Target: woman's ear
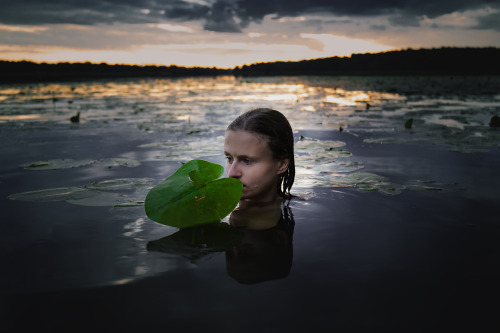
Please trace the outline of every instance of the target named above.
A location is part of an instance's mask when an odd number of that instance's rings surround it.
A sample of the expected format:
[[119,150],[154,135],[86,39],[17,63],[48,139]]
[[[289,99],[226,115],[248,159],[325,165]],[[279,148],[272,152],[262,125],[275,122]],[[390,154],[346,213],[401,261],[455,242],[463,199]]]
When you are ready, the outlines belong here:
[[278,161],[278,166],[276,174],[281,174],[285,172],[288,168],[290,161],[289,159],[283,159]]

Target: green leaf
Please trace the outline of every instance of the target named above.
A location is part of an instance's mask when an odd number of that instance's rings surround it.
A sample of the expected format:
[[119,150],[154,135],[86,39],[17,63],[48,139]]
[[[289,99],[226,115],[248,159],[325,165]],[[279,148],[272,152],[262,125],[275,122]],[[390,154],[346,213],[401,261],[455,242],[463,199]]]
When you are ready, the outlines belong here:
[[179,228],[184,228],[216,222],[228,215],[236,206],[241,198],[242,184],[239,180],[232,178],[225,178],[217,179],[224,173],[224,168],[220,165],[201,160],[191,160],[178,169],[175,173],[149,191],[145,201],[145,212],[150,219],[159,223]]

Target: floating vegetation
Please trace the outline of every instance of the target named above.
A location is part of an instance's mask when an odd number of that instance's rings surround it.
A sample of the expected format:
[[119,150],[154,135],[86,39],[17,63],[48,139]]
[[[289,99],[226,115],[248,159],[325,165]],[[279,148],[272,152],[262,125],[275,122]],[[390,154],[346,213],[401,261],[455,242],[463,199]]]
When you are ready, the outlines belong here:
[[396,195],[401,193],[406,187],[403,185],[396,184],[391,182],[385,177],[376,174],[364,172],[358,172],[356,173],[348,174],[345,179],[349,180],[353,185],[352,186],[361,191],[374,191],[376,190],[385,195]]
[[204,157],[219,156],[223,153],[224,136],[218,136],[216,137],[199,138],[191,141],[172,141],[158,142],[140,145],[139,148],[155,148],[162,149],[158,153],[157,158],[162,159],[167,159],[170,161],[186,161]]
[[85,188],[90,189],[107,191],[122,190],[128,190],[135,189],[141,187],[150,185],[153,181],[153,178],[120,178],[114,179],[96,182],[82,186]]
[[367,192],[376,191],[384,195],[392,196],[401,194],[405,190],[419,190],[442,191],[450,191],[457,190],[457,184],[444,184],[431,180],[411,180],[403,184],[399,184],[392,182],[387,178],[370,172],[357,172],[343,173],[339,171],[328,173],[307,172],[309,169],[297,168],[297,174],[299,175],[296,186],[301,189],[309,188],[314,186],[323,187],[351,187],[363,192]]
[[[283,112],[297,131],[328,131],[338,136],[353,135],[369,144],[394,144],[417,142],[451,146],[454,152],[468,154],[493,152],[486,147],[498,147],[500,142],[499,117],[495,115],[500,107],[499,91],[500,81],[499,77],[455,77],[453,82],[443,77],[344,77],[311,76],[307,77],[261,77],[245,83],[233,77],[214,78],[154,79],[144,81],[128,80],[89,82],[78,84],[42,84],[33,86],[21,85],[17,88],[0,89],[0,125],[21,134],[16,142],[26,142],[25,138],[41,131],[68,130],[68,117],[80,113],[86,122],[70,127],[76,132],[97,128],[104,131],[113,126],[122,130],[127,127],[161,133],[154,138],[163,141],[144,144],[138,148],[149,150],[148,158],[185,162],[194,159],[222,155],[224,137],[218,136],[236,116],[247,110],[249,103],[254,107],[272,107]],[[362,183],[348,177],[365,169],[363,163],[349,160],[353,157],[344,141],[316,140],[302,137],[296,144],[297,185],[306,187],[323,186],[343,186],[356,187],[361,190],[395,193],[402,190],[402,185],[394,185],[387,179]],[[140,161],[118,158],[99,159],[58,159],[26,163],[21,166],[29,170],[51,170],[76,168],[88,166],[107,168],[138,166]],[[141,198],[133,198],[127,202],[131,205],[141,204]],[[415,189],[417,184],[405,185],[407,189]],[[104,191],[96,186],[85,190]],[[369,167],[370,155],[363,162]],[[71,110],[61,111],[62,104]],[[107,197],[110,201],[123,199]],[[77,195],[87,195],[81,190]],[[117,189],[125,184],[116,184]],[[64,124],[64,128],[55,126]]]
[[449,184],[443,184],[435,181],[427,180],[410,180],[404,185],[410,190],[419,190],[442,191],[446,191],[457,190],[457,185],[459,185],[455,183]]
[[413,122],[413,118],[409,118],[409,119],[405,121],[404,126],[407,129],[411,129],[412,127]]
[[[364,192],[377,191],[385,195],[396,195],[401,193],[406,187],[403,185],[392,183],[386,178],[376,174],[365,172],[355,172],[351,173],[337,173],[315,174],[308,175],[307,179],[300,179],[298,182],[298,187],[318,186],[321,187],[352,187]],[[300,176],[303,177],[302,173]]]
[[[18,201],[39,202],[53,202],[64,201],[73,204],[88,206],[104,206],[127,207],[143,205],[147,191],[154,179],[148,178],[119,178],[96,182],[78,187],[66,187],[46,189],[15,194],[8,196],[9,199]],[[132,190],[132,193],[124,193],[123,190]],[[118,193],[111,191],[121,191]]]
[[118,158],[106,158],[104,159],[96,160],[93,164],[96,166],[109,167],[107,168],[116,167],[136,167],[142,164],[137,161],[132,159]]
[[106,192],[92,191],[94,195],[84,198],[77,199],[63,200],[69,203],[84,206],[92,206],[96,207],[101,206],[121,206],[124,201],[129,201],[130,199],[128,195],[121,193]]
[[315,167],[314,168],[315,171],[322,173],[329,172],[333,172],[344,173],[356,171],[364,168],[364,166],[361,162],[353,161],[340,161],[335,163],[321,164]]
[[411,139],[409,139],[398,137],[383,137],[379,138],[367,138],[363,140],[363,142],[368,143],[388,144],[394,144],[405,143],[411,141]]
[[25,169],[34,170],[56,170],[63,169],[76,168],[89,165],[93,165],[98,166],[111,168],[112,167],[117,167],[121,166],[126,167],[135,167],[140,165],[139,162],[131,159],[119,158],[107,158],[98,160],[84,159],[80,160],[66,159],[56,159],[43,161],[39,161],[31,162],[19,165]]
[[63,187],[59,188],[54,188],[35,191],[32,191],[15,194],[8,196],[9,199],[14,200],[20,201],[39,202],[52,202],[83,199],[89,197],[93,195],[92,191],[79,187]]
[[295,150],[298,155],[296,157],[296,162],[301,165],[307,168],[319,165],[334,163],[340,156],[347,157],[352,156],[349,151],[335,149],[346,146],[345,142],[340,141],[322,140],[313,140],[304,138],[296,143]]
[[347,161],[339,158],[353,156],[350,152],[337,149],[345,146],[345,143],[340,141],[318,140],[312,140],[303,138],[297,144],[296,150],[299,154],[296,158],[298,167],[297,170],[298,179],[297,184],[300,187],[325,186],[332,187],[355,187],[364,191],[378,190],[386,194],[398,194],[402,187],[389,183],[385,178],[369,173],[360,173],[354,172],[364,168],[363,163],[356,161]]
[[180,145],[181,144],[177,141],[168,141],[164,142],[156,142],[145,144],[140,145],[137,147],[142,148],[154,148],[171,149],[176,147]]
[[[188,143],[191,137],[208,136],[215,131],[222,130],[250,103],[256,107],[267,107],[271,100],[275,109],[282,110],[290,121],[294,129],[340,130],[352,133],[381,131],[390,133],[395,137],[404,130],[403,123],[414,131],[415,121],[419,121],[418,131],[411,132],[416,136],[433,143],[440,142],[447,144],[451,139],[445,129],[452,127],[466,131],[470,128],[481,131],[499,126],[499,117],[491,114],[500,106],[500,100],[495,97],[498,93],[499,79],[495,77],[483,78],[458,77],[451,81],[447,78],[403,77],[366,77],[360,78],[322,77],[279,77],[257,78],[250,83],[242,84],[237,78],[229,77],[215,78],[158,79],[139,82],[132,80],[81,83],[77,85],[65,84],[47,84],[32,86],[21,85],[17,88],[0,89],[0,113],[17,123],[44,122],[68,123],[68,115],[54,109],[54,100],[71,104],[72,112],[85,114],[85,125],[112,126],[115,118],[147,131],[162,131],[172,139],[184,138]],[[498,137],[493,133],[487,133],[480,143],[492,145]],[[199,156],[188,155],[191,159]],[[437,128],[431,125],[443,125]]]
[[474,153],[484,153],[489,152],[489,149],[479,148],[470,148],[465,147],[461,148],[453,148],[449,150],[451,151],[461,153],[469,154]]
[[89,165],[95,162],[95,160],[87,159],[80,160],[66,159],[52,159],[54,160],[39,161],[31,162],[19,165],[25,169],[36,170],[51,170],[62,169],[75,168],[83,166]]
[[341,141],[321,140],[315,140],[304,138],[296,143],[295,149],[298,151],[304,151],[308,152],[315,151],[331,151],[337,148],[343,147],[347,144]]

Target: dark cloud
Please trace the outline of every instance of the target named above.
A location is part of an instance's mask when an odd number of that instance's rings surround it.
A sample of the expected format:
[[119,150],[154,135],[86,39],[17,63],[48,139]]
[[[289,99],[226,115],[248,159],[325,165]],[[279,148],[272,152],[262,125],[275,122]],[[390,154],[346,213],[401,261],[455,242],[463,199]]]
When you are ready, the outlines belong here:
[[500,12],[499,12],[484,16],[480,18],[479,19],[479,24],[475,27],[478,29],[489,29],[497,31],[500,31]]
[[102,1],[88,0],[84,1],[72,0],[46,0],[42,1],[34,0],[15,0],[1,4],[0,19],[0,23],[7,24],[21,24],[28,25],[51,24],[72,24],[87,25],[102,24],[125,23],[146,23],[155,21],[155,16],[140,11],[143,9],[148,9],[147,5],[154,1]]
[[[71,23],[75,24],[140,23],[166,21],[204,20],[206,30],[221,32],[239,32],[251,22],[259,22],[267,15],[275,15],[275,17],[296,16],[308,14],[331,14],[339,16],[350,16],[363,17],[383,15],[392,15],[391,24],[416,26],[422,17],[434,18],[445,14],[488,6],[500,9],[500,0],[385,0],[381,1],[365,0],[216,0],[194,1],[172,0],[110,0],[106,1],[88,0],[84,1],[78,0],[29,0],[9,1],[1,0],[0,23],[7,24],[52,24]],[[498,28],[493,17],[484,17],[480,23],[482,27],[492,26]]]
[[401,14],[397,14],[389,18],[389,21],[392,25],[410,27],[416,27],[420,26],[420,22],[419,17],[410,15]]
[[186,2],[181,0],[174,0],[169,2],[163,1],[165,2],[158,6],[164,6],[165,16],[167,18],[177,20],[193,20],[202,19],[206,18],[210,11],[212,7],[206,5],[202,5],[197,3]]
[[242,19],[242,15],[239,13],[239,8],[236,3],[222,2],[216,2],[212,7],[208,14],[206,23],[204,27],[206,30],[220,32],[241,32],[241,28],[243,28],[247,26],[249,22],[247,18]]

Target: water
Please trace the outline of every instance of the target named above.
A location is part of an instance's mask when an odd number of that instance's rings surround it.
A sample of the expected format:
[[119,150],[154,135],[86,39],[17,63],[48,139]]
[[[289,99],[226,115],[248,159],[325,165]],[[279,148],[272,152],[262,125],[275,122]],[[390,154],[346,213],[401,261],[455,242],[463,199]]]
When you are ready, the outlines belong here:
[[[8,328],[35,324],[39,330],[63,330],[69,322],[85,332],[98,326],[108,330],[135,331],[151,328],[230,331],[299,331],[329,328],[349,330],[398,329],[408,331],[439,326],[469,328],[496,327],[500,251],[499,200],[500,130],[487,126],[492,115],[500,115],[500,77],[284,77],[244,79],[223,77],[167,80],[125,80],[0,86],[0,192],[2,217],[1,256],[3,267],[0,279],[2,320]],[[186,239],[177,229],[155,223],[146,217],[142,203],[149,189],[175,171],[182,163],[197,157],[223,165],[222,145],[225,126],[236,116],[254,107],[273,107],[289,117],[296,139],[297,179],[292,191],[301,197],[290,202],[293,229],[270,235],[250,234],[247,239],[278,263],[261,271],[259,282],[235,274],[232,247],[214,241],[203,247],[190,246],[154,248],[150,245],[163,239]],[[269,244],[269,239],[291,241],[294,250],[281,252]],[[71,123],[68,119],[80,111],[80,123]],[[404,128],[404,122],[413,118],[412,129]]]

